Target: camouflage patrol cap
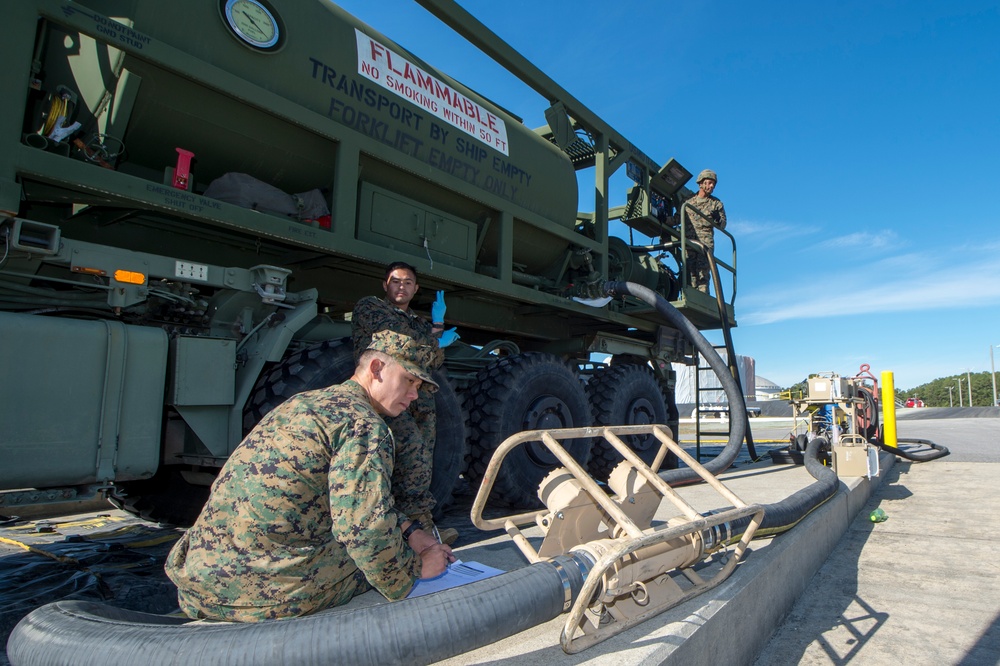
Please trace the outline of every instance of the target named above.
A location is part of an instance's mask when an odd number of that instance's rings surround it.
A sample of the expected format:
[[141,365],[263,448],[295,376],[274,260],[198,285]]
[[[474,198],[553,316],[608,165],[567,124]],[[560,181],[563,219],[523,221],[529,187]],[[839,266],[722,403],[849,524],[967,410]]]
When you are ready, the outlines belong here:
[[695,182],[700,184],[703,180],[708,179],[718,182],[717,176],[715,172],[709,169],[703,169],[699,174]]
[[432,391],[440,387],[432,378],[429,369],[436,355],[436,348],[429,345],[421,345],[412,337],[386,329],[375,333],[367,349],[384,353],[390,356],[400,364],[406,371],[422,380]]

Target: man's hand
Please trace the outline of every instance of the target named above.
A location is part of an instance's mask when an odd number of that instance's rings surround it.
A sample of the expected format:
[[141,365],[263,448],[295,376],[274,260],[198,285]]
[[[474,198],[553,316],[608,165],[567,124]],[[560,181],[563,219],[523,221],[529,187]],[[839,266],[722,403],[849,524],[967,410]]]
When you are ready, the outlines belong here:
[[418,554],[440,543],[429,533],[421,528],[413,531],[410,535],[408,541],[409,546]]
[[455,561],[451,548],[447,545],[441,544],[430,534],[424,530],[418,529],[411,533],[408,539],[408,544],[421,558],[421,578],[431,578],[439,575],[444,572],[450,562]]
[[432,546],[428,548],[419,554],[421,559],[421,578],[432,578],[444,573],[448,565],[455,560],[453,555],[449,546],[435,542]]
[[451,327],[453,328],[443,331],[438,341],[439,347],[444,348],[448,346],[461,337],[457,332],[457,327]]
[[443,326],[446,308],[444,292],[440,290],[436,292],[436,299],[432,305],[431,311],[432,317],[432,323],[436,326]]

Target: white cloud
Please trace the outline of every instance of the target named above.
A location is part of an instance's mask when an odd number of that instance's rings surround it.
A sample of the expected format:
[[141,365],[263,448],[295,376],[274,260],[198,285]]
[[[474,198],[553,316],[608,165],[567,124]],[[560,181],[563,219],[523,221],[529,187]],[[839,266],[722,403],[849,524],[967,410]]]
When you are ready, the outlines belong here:
[[[741,249],[747,247],[757,250],[771,247],[777,244],[804,238],[819,233],[822,229],[815,225],[792,223],[738,219],[729,221],[727,229],[737,240]],[[717,240],[715,245],[719,246],[721,241]]]
[[864,231],[833,237],[819,243],[811,249],[828,250],[879,249],[896,246],[900,242],[897,232],[890,230],[882,230],[877,232]]
[[886,258],[876,262],[852,262],[847,258],[815,263],[799,271],[794,278],[750,290],[741,300],[740,325],[759,325],[783,321],[861,315],[872,313],[911,311],[930,311],[966,307],[981,307],[1000,303],[1000,254],[994,241],[982,247],[941,248],[932,253],[912,253]]

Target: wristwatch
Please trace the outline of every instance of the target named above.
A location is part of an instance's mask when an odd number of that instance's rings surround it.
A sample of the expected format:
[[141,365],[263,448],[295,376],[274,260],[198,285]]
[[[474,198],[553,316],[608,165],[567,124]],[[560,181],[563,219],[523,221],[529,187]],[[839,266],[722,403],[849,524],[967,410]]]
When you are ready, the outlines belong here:
[[423,529],[423,524],[418,520],[413,520],[408,528],[406,528],[402,533],[402,535],[404,542],[409,540],[408,539],[415,530]]

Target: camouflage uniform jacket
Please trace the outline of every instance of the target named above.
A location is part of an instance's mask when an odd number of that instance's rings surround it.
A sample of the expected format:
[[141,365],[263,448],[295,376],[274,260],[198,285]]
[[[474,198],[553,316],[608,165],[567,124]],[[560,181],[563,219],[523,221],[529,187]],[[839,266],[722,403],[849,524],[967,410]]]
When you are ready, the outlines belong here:
[[[390,330],[411,336],[421,345],[438,346],[438,340],[432,333],[432,324],[411,310],[404,311],[384,300],[374,296],[363,297],[356,303],[352,316],[352,334],[355,362],[369,345],[374,334],[382,330]],[[444,357],[443,350],[438,349],[436,358],[429,370],[437,369],[442,365]]]
[[725,229],[727,221],[724,207],[722,202],[714,196],[704,197],[693,196],[687,200],[688,208],[685,212],[686,220],[685,235],[691,240],[695,240],[700,242],[710,249],[714,249],[714,228]]
[[[436,436],[436,412],[434,395],[422,387],[417,398],[405,412],[396,417],[387,419],[396,443],[396,472],[392,485],[397,508],[412,518],[421,520],[425,525],[429,525],[436,502],[430,490],[433,473],[433,454]],[[413,337],[418,344],[431,346],[435,351],[435,356],[428,369],[433,370],[442,366],[444,355],[432,330],[432,324],[409,309],[405,311],[380,298],[369,296],[361,299],[356,303],[352,316],[352,334],[355,362],[369,345],[374,334],[382,330],[390,330]]]
[[399,525],[406,517],[394,508],[390,485],[394,462],[394,445],[389,429],[371,405],[362,386],[350,380],[341,385],[299,394],[270,412],[231,455],[213,485],[210,498],[196,522],[176,544],[167,558],[166,573],[177,586],[180,606],[191,617],[250,622],[305,614],[347,602],[354,592],[359,568],[372,586],[392,601],[405,597],[420,574],[420,559],[403,541]]

